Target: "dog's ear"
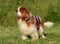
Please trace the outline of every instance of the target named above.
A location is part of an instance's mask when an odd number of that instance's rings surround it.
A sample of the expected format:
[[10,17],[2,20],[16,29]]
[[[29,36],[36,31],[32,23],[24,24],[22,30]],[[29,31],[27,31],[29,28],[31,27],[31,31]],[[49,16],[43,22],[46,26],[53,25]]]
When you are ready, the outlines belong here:
[[25,7],[21,6],[20,9],[20,11],[22,15],[21,17],[26,20],[29,18],[29,13],[27,9]]

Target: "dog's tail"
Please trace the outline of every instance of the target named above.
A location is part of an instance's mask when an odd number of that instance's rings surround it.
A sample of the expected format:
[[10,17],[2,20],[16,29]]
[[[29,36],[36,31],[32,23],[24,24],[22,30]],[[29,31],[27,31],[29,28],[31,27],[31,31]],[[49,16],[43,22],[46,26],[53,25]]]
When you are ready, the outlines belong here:
[[45,26],[49,28],[53,26],[55,24],[52,22],[45,22],[44,25]]

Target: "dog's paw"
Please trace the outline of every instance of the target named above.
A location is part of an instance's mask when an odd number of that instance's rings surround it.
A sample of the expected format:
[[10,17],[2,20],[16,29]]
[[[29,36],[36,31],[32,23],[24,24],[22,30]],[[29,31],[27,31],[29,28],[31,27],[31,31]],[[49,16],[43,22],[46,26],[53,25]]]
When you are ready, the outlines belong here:
[[23,39],[21,40],[24,40],[29,39],[25,36],[20,37]]
[[42,39],[46,39],[46,35],[45,37],[43,34]]

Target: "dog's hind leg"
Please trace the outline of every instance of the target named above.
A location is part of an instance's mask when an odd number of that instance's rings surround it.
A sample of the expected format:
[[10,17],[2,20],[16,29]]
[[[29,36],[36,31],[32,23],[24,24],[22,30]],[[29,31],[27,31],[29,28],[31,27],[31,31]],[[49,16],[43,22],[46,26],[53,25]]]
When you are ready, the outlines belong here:
[[42,26],[40,26],[40,28],[38,32],[38,34],[40,37],[41,35],[43,39],[47,39],[46,38],[44,34],[44,31]]

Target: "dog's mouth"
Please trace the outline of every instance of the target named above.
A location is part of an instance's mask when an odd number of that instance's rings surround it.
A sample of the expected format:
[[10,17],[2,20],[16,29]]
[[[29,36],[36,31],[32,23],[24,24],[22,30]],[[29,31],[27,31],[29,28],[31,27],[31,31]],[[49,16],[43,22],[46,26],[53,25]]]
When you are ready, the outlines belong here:
[[19,16],[17,16],[18,21],[20,19],[22,18]]
[[21,18],[22,17],[17,15],[17,18]]
[[21,19],[21,16],[18,15],[16,11],[16,16],[18,20]]

